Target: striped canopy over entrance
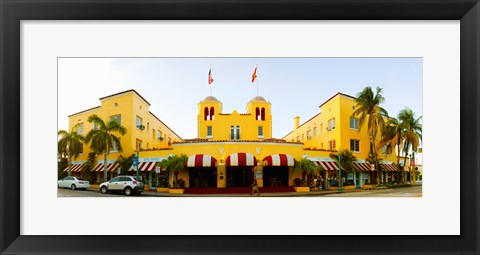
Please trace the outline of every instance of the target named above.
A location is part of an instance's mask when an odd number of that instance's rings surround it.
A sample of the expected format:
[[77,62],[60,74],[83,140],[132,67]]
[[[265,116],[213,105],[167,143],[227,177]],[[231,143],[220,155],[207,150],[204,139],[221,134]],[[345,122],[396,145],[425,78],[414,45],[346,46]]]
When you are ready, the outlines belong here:
[[313,161],[314,164],[318,166],[320,166],[325,170],[333,171],[338,170],[339,170],[338,163],[333,161]]
[[227,157],[226,161],[226,165],[229,166],[256,166],[257,164],[257,159],[252,154],[246,153],[234,153]]
[[[154,170],[157,164],[157,162],[139,162],[138,165],[138,170],[142,172],[149,172]],[[136,171],[136,168],[133,164],[128,171]]]
[[397,171],[397,167],[393,164],[381,164],[382,170],[387,171]]
[[368,172],[371,171],[371,164],[369,163],[365,163],[355,162],[353,163],[354,167],[354,170],[359,171],[364,171]]
[[[116,171],[116,170],[119,166],[119,164],[112,163],[108,163],[107,166],[107,171],[110,172]],[[103,163],[99,163],[90,171],[95,172],[100,172],[104,170],[104,165]]]
[[187,167],[215,167],[216,165],[217,160],[209,155],[203,154],[196,154],[189,157],[188,156],[187,163]]
[[[83,169],[85,165],[83,164],[72,164],[71,167],[71,172],[81,172]],[[62,171],[64,172],[68,171],[68,166]]]
[[292,156],[285,154],[276,154],[265,157],[263,160],[264,166],[295,166],[296,161],[295,160]]

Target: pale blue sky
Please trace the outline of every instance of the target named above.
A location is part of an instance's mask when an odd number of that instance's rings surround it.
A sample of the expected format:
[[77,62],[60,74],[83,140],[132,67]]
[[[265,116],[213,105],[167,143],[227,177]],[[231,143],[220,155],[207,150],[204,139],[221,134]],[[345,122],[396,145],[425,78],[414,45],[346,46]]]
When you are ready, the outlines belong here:
[[[273,137],[281,138],[293,129],[293,117],[299,115],[302,123],[318,113],[321,104],[338,92],[354,96],[366,86],[381,87],[386,101],[382,106],[387,110],[390,116],[396,116],[401,109],[409,106],[418,116],[422,115],[422,58],[416,58],[62,58],[59,59],[58,88],[58,114],[59,129],[68,129],[68,115],[100,105],[99,98],[129,89],[136,89],[151,105],[149,110],[183,138],[195,138],[197,134],[197,103],[210,94],[210,86],[212,86],[212,94],[223,103],[223,113],[229,113],[234,110],[245,112],[246,103],[257,95],[257,85],[251,83],[251,76],[256,65],[258,65],[258,77],[259,95],[272,103]],[[214,81],[212,85],[208,85],[207,78],[210,64]]]

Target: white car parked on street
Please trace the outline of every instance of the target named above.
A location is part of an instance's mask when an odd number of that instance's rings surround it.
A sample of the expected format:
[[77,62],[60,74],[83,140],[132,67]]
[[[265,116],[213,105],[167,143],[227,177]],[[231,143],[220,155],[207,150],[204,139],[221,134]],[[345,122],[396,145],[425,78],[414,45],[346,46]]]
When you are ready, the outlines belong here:
[[117,176],[109,181],[100,184],[100,191],[103,195],[109,192],[121,192],[127,196],[129,196],[133,194],[139,194],[144,191],[144,184],[135,177],[131,176]]
[[58,188],[69,188],[73,190],[78,189],[88,189],[90,186],[89,182],[79,177],[69,176],[62,179],[63,180],[58,180]]

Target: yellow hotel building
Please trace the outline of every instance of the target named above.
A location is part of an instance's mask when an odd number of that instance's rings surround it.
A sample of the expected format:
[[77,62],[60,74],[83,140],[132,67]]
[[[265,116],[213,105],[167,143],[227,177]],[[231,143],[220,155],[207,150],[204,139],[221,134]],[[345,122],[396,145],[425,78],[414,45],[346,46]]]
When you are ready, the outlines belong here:
[[[100,98],[101,106],[86,110],[69,116],[70,130],[76,123],[81,123],[80,133],[85,134],[94,127],[87,120],[88,116],[96,114],[104,119],[108,118],[119,120],[127,129],[127,134],[121,137],[123,152],[112,152],[108,158],[110,176],[117,175],[115,161],[121,155],[128,156],[139,150],[139,170],[149,185],[154,185],[156,181],[152,174],[156,164],[171,155],[187,154],[186,171],[180,171],[177,178],[185,181],[185,187],[189,190],[202,189],[227,190],[231,188],[250,188],[254,177],[257,178],[259,186],[265,189],[286,188],[293,189],[295,178],[301,178],[301,171],[293,171],[296,161],[307,158],[323,169],[321,172],[326,186],[337,184],[338,163],[330,158],[330,154],[342,149],[350,149],[356,157],[355,170],[358,174],[353,179],[353,174],[345,174],[344,185],[352,184],[358,187],[371,182],[372,170],[365,160],[370,154],[369,137],[365,128],[359,130],[358,119],[352,118],[352,114],[355,109],[355,98],[341,93],[335,95],[321,105],[319,113],[300,125],[300,117],[294,117],[294,129],[281,139],[272,138],[272,126],[271,103],[259,96],[246,103],[246,112],[235,111],[228,113],[222,112],[222,102],[210,95],[198,103],[197,126],[197,139],[182,139],[172,130],[147,109],[150,105],[135,89]],[[395,155],[383,155],[381,147],[378,152],[383,163],[381,181],[391,181],[397,168],[392,164],[395,160]],[[89,152],[89,144],[84,149],[84,153],[74,162],[80,170]],[[91,171],[98,172],[99,181],[104,157],[99,154],[97,166]],[[171,171],[167,176],[169,184],[173,185],[174,175]]]

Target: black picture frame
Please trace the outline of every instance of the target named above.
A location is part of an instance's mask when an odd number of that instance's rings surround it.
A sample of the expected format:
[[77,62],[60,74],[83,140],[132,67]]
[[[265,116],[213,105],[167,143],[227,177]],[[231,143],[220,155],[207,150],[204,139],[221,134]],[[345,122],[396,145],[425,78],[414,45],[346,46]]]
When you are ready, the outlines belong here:
[[[477,0],[267,0],[111,0],[80,1],[76,0],[0,0],[1,29],[0,116],[0,253],[6,254],[272,254],[479,254],[479,183],[479,90],[480,6]],[[20,81],[20,20],[147,20],[187,20],[408,20],[461,20],[461,119],[459,128],[461,143],[461,236],[241,236],[20,236],[20,129],[21,100]]]

